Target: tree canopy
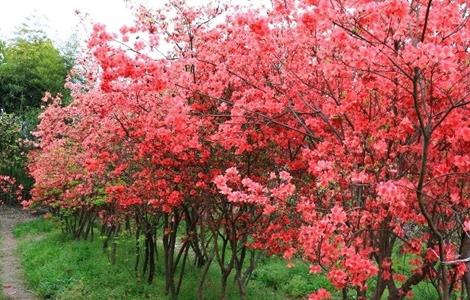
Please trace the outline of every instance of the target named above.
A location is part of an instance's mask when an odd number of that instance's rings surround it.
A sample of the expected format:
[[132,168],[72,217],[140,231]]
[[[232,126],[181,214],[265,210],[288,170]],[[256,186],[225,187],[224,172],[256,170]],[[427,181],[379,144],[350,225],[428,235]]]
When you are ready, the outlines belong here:
[[41,104],[41,99],[46,91],[53,94],[62,93],[66,93],[64,86],[66,76],[68,71],[66,62],[59,51],[49,39],[35,39],[29,40],[20,38],[10,43],[0,47],[0,53],[3,58],[0,63],[0,107],[7,112],[16,112],[20,114],[32,108],[39,108]]
[[[392,299],[410,298],[414,285],[430,280],[440,299],[449,300],[460,292],[464,283],[470,295],[470,113],[469,16],[465,0],[441,1],[272,0],[273,7],[267,11],[229,7],[223,24],[210,24],[221,14],[222,6],[188,7],[183,0],[173,0],[162,10],[139,8],[134,26],[123,26],[118,34],[109,32],[104,25],[96,24],[88,43],[88,66],[82,69],[87,82],[78,82],[73,89],[74,102],[66,108],[51,96],[38,128],[39,147],[31,156],[30,170],[36,181],[32,199],[24,205],[49,205],[75,238],[88,238],[98,219],[109,242],[126,226],[136,237],[136,265],[151,283],[155,274],[157,238],[162,240],[166,292],[176,300],[188,256],[203,268],[214,262],[220,268],[222,292],[232,274],[243,298],[259,252],[283,256],[288,262],[296,257],[310,263],[312,273],[324,273],[336,290],[342,290],[343,297],[382,299],[386,293]],[[313,290],[310,299],[330,299],[332,290]],[[397,256],[413,268],[405,273],[396,263]],[[163,43],[172,47],[168,54],[160,50]],[[197,298],[203,299],[204,275]]]

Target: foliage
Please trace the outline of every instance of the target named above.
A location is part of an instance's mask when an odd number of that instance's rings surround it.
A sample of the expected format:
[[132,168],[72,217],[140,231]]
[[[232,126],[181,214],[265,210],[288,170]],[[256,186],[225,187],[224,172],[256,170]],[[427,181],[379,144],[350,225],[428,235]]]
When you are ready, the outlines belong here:
[[0,111],[0,204],[5,203],[16,203],[18,200],[20,203],[23,196],[23,188],[22,181],[18,181],[14,171],[23,168],[25,163],[24,152],[26,148],[21,137],[21,121],[14,115]]
[[[65,78],[70,67],[66,65],[66,61],[41,30],[33,30],[25,25],[20,30],[16,39],[7,43],[0,42],[0,123],[1,128],[0,153],[0,174],[10,177],[23,186],[23,196],[27,197],[32,184],[32,180],[25,169],[26,154],[33,144],[27,141],[33,140],[31,133],[37,127],[40,106],[44,104],[41,100],[47,90],[54,94],[61,93],[67,98],[69,93],[64,86]],[[5,195],[11,199],[14,195]]]
[[0,105],[6,112],[17,112],[22,113],[33,107],[39,108],[41,105],[41,100],[47,90],[52,94],[60,93],[65,94],[64,84],[67,73],[65,62],[60,53],[53,45],[51,41],[46,39],[34,40],[28,40],[20,38],[7,45],[2,51],[3,59],[0,65]]
[[[72,84],[74,101],[69,107],[62,107],[57,99],[48,98],[51,105],[43,112],[39,127],[40,149],[32,155],[30,168],[36,182],[30,205],[48,205],[77,239],[89,238],[98,219],[106,236],[104,246],[116,260],[116,238],[126,227],[136,236],[135,262],[150,283],[155,278],[157,243],[162,243],[165,289],[172,300],[178,297],[188,257],[195,256],[195,264],[203,270],[196,298],[202,299],[205,275],[214,263],[220,270],[221,299],[226,297],[228,278],[234,275],[242,299],[261,252],[282,255],[288,262],[299,257],[310,264],[310,272],[326,274],[328,281],[345,295],[380,299],[387,293],[393,300],[411,296],[413,287],[429,279],[441,299],[448,300],[464,282],[470,291],[470,273],[466,267],[470,253],[470,192],[470,151],[468,17],[465,1],[444,2],[291,0],[274,2],[268,12],[227,6],[190,8],[182,1],[170,1],[164,10],[138,9],[135,25],[122,27],[119,34],[109,33],[103,25],[96,24],[89,41],[89,56],[83,83]],[[394,252],[408,258],[413,270],[406,273],[397,266]],[[332,295],[323,287],[310,295],[310,299],[326,299]],[[175,47],[166,54],[158,48],[164,43]],[[224,24],[210,24],[223,13],[226,17]],[[376,278],[373,291],[368,286]]]
[[21,122],[15,115],[6,113],[0,110],[0,171],[19,164],[22,160],[22,152],[23,150],[21,138]]

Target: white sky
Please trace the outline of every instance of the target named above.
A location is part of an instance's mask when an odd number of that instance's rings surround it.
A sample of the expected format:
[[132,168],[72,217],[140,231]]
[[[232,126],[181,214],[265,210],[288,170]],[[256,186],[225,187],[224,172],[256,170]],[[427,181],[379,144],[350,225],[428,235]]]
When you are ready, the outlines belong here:
[[22,23],[28,18],[32,19],[33,24],[38,23],[47,33],[54,40],[60,42],[68,39],[73,32],[78,30],[83,33],[84,29],[79,23],[79,19],[74,13],[76,9],[83,13],[88,13],[91,19],[106,24],[113,29],[117,29],[123,24],[130,22],[132,18],[130,11],[123,0],[0,0],[0,34],[2,38],[11,38],[18,27]]
[[[121,26],[132,22],[132,15],[124,0],[0,0],[0,39],[8,39],[12,38],[18,26],[28,18],[32,19],[33,24],[40,24],[47,34],[51,38],[59,44],[65,43],[74,32],[79,32],[83,38],[85,29],[80,23],[79,19],[74,13],[76,9],[83,13],[87,13],[90,20],[101,23],[106,24],[109,29],[113,30],[118,30]],[[163,4],[165,0],[132,0],[132,4],[139,4],[150,5],[153,7]],[[269,3],[269,0],[231,0],[232,4],[237,4],[248,3],[258,5],[262,3]],[[204,3],[204,0],[188,0],[192,4]]]

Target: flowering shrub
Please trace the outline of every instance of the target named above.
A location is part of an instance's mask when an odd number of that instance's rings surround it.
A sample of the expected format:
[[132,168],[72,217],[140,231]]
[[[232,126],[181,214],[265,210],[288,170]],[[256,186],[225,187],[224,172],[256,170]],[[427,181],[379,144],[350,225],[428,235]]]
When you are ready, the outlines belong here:
[[13,178],[8,176],[2,175],[0,175],[0,205],[4,204],[5,202],[8,203],[22,203],[23,201],[23,187],[21,184],[17,184],[16,180]]
[[[78,219],[72,229],[78,237],[87,237],[98,217],[110,242],[123,228],[136,232],[137,244],[144,237],[142,262],[138,245],[137,264],[152,282],[155,270],[156,238],[162,238],[166,288],[171,297],[176,299],[190,249],[203,273],[197,296],[202,299],[205,274],[213,260],[220,266],[223,296],[229,275],[234,274],[242,296],[260,250],[287,258],[299,257],[310,263],[312,273],[324,272],[336,289],[354,290],[359,298],[381,299],[386,289],[392,299],[402,299],[422,280],[432,280],[441,298],[447,300],[463,280],[470,290],[469,266],[470,242],[468,229],[470,156],[468,17],[466,2],[349,1],[289,1],[275,1],[267,13],[255,9],[239,10],[235,7],[188,8],[183,1],[172,1],[161,12],[139,7],[135,25],[123,27],[119,34],[109,33],[103,25],[96,25],[89,41],[90,60],[96,64],[83,75],[88,81],[74,88],[74,102],[65,108],[54,102],[43,114],[39,128],[40,148],[31,158],[31,171],[36,181],[32,201],[56,208],[57,214]],[[392,264],[396,249],[412,257],[413,271],[408,275],[399,273]],[[311,299],[329,299],[330,293],[323,289],[312,291]],[[224,24],[212,25],[210,21],[226,15]],[[173,47],[168,54],[160,50],[162,42]],[[185,231],[181,240],[176,239],[179,231]],[[375,279],[373,291],[367,284]]]

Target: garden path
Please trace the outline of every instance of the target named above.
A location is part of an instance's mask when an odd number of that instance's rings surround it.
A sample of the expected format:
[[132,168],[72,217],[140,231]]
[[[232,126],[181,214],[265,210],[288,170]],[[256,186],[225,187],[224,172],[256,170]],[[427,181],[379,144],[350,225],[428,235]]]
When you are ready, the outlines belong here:
[[21,300],[25,300],[38,299],[31,291],[26,288],[22,275],[21,263],[17,255],[16,250],[17,244],[12,232],[14,225],[32,218],[30,214],[17,208],[1,205],[0,206],[0,281],[3,286],[3,293],[8,299]]

